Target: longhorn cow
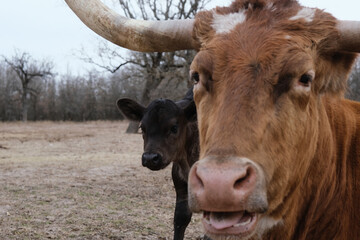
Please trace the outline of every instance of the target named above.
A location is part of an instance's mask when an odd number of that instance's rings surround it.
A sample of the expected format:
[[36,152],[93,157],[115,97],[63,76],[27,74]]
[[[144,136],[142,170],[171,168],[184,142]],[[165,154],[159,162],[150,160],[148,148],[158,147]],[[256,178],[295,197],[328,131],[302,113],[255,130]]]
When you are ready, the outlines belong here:
[[236,0],[228,7],[218,7],[212,10],[198,13],[194,20],[161,21],[143,21],[127,19],[115,13],[97,0],[65,0],[82,21],[101,36],[125,48],[145,52],[193,49],[198,51],[191,67],[191,78],[194,83],[194,98],[197,110],[200,140],[200,160],[192,166],[189,175],[189,208],[195,212],[203,212],[203,224],[207,235],[214,240],[225,239],[326,239],[351,240],[360,238],[360,104],[344,99],[347,78],[360,47],[360,22],[342,21],[320,9],[303,7],[296,0]]

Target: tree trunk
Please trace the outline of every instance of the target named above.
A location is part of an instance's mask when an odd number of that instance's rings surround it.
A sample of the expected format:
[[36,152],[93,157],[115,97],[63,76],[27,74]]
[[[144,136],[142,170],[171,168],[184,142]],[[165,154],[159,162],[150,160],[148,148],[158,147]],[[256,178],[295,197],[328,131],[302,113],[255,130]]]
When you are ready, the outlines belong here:
[[139,122],[131,121],[128,126],[128,129],[127,127],[126,133],[138,133],[139,126]]
[[33,98],[34,99],[30,102],[34,103],[32,105],[34,117],[33,115],[33,121],[37,121],[37,113],[38,115],[37,110],[38,102],[37,104],[38,98],[37,100],[37,95],[34,95]]
[[27,116],[28,112],[27,107],[24,107],[22,111],[22,120],[23,122],[27,122]]
[[25,88],[24,91],[22,98],[22,120],[23,122],[27,122],[28,112],[28,106],[27,91]]

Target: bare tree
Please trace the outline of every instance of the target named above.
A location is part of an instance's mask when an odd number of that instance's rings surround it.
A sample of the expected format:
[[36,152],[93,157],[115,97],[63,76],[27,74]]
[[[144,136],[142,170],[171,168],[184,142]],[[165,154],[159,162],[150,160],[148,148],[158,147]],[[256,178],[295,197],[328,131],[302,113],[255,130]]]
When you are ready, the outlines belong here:
[[21,89],[18,90],[21,92],[22,118],[25,123],[28,118],[28,112],[30,101],[31,96],[37,96],[38,92],[36,82],[47,77],[53,75],[52,68],[53,70],[53,64],[48,61],[37,62],[36,60],[32,59],[30,55],[26,52],[20,53],[16,52],[16,54],[10,59],[3,57],[5,61],[16,74],[21,83]]
[[[152,99],[160,97],[179,98],[186,92],[188,75],[190,64],[196,52],[190,50],[167,53],[160,52],[156,53],[145,53],[129,52],[125,54],[112,47],[107,43],[102,41],[99,46],[97,59],[101,61],[94,60],[95,58],[87,56],[82,58],[85,60],[113,73],[120,70],[129,72],[133,74],[132,78],[136,78],[141,79],[143,83],[139,89],[141,92],[139,101],[146,106]],[[211,0],[182,0],[178,1],[168,0],[163,1],[151,0],[119,0],[120,7],[124,15],[129,18],[133,18],[148,20],[165,20],[193,18],[196,13],[203,8]],[[127,132],[133,133],[138,131],[138,123],[130,123]]]
[[[61,75],[57,78],[46,76],[46,80],[40,78],[30,82],[29,87],[32,91],[28,95],[28,120],[51,120],[55,121],[68,120],[76,121],[99,120],[108,120],[123,119],[123,117],[118,111],[115,103],[119,96],[134,96],[140,94],[135,90],[140,83],[133,75],[120,71],[115,74],[103,74],[95,70],[91,70],[86,74],[80,76],[69,73]],[[0,121],[17,121],[22,119],[22,84],[17,74],[9,64],[0,58]],[[118,81],[119,78],[124,81]]]
[[15,79],[17,78],[15,74],[5,62],[1,61],[0,64],[0,120],[3,121],[10,120],[14,120],[18,119],[19,115],[18,107],[19,103],[17,100],[19,95],[19,91],[20,83]]

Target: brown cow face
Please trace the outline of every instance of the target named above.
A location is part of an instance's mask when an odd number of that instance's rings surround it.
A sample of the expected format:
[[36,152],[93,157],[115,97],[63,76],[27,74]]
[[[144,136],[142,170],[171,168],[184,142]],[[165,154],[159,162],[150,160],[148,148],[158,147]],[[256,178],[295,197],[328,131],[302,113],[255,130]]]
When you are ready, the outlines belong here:
[[186,126],[188,122],[196,118],[196,112],[192,102],[184,106],[184,102],[180,105],[175,104],[173,101],[165,99],[159,99],[151,102],[147,108],[130,99],[120,99],[117,103],[119,108],[129,120],[140,121],[140,128],[141,128],[144,141],[144,152],[142,156],[142,165],[152,170],[159,170],[164,168],[172,162],[178,161],[184,153],[183,149],[185,149],[185,140]]
[[287,199],[292,193],[298,182],[302,181],[309,166],[309,160],[314,156],[317,136],[317,99],[315,86],[316,76],[315,62],[311,44],[304,48],[290,41],[287,36],[263,34],[264,38],[255,40],[243,39],[233,40],[223,37],[216,38],[202,51],[197,54],[191,67],[191,77],[194,82],[194,97],[197,108],[200,137],[200,160],[192,167],[189,177],[189,205],[193,211],[204,211],[203,223],[208,235],[213,239],[221,239],[220,236],[234,235],[248,238],[256,235],[261,236],[265,231],[283,221],[286,216],[285,212],[291,204],[291,198]]

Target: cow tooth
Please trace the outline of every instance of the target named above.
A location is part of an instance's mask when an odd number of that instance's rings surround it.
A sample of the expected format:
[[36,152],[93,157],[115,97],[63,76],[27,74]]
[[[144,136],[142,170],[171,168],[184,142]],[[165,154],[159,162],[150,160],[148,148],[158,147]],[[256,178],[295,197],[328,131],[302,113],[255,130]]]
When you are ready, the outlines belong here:
[[210,219],[210,213],[206,212],[203,213],[203,218],[209,221]]

